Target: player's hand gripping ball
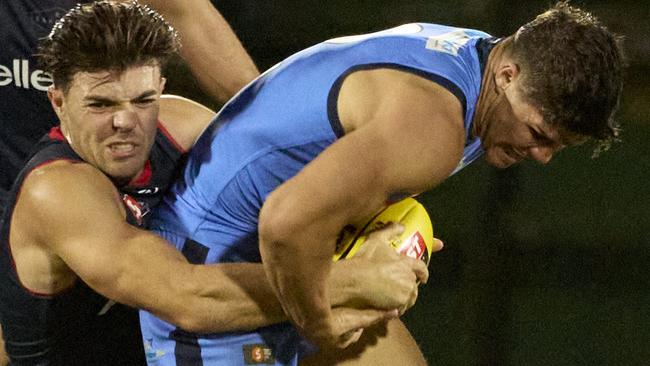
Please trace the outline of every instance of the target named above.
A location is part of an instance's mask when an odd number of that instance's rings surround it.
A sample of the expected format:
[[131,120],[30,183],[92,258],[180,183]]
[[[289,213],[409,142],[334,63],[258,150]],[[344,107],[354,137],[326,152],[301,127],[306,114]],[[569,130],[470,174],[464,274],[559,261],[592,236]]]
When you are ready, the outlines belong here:
[[434,240],[431,220],[424,206],[412,198],[407,198],[385,208],[371,219],[364,225],[358,228],[346,227],[342,232],[337,245],[337,249],[334,256],[334,260],[338,260],[353,257],[366,240],[369,234],[376,230],[381,228],[392,222],[399,223],[404,226],[404,231],[390,242],[391,246],[401,254],[414,258],[419,258],[428,264],[434,245]]

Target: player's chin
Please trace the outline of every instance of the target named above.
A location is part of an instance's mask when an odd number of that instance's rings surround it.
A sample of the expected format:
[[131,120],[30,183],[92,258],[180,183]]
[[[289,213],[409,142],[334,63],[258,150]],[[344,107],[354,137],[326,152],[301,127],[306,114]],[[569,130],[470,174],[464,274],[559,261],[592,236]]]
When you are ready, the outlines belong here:
[[139,174],[144,167],[146,159],[130,159],[116,162],[114,161],[109,164],[107,168],[104,172],[112,179],[118,181],[129,181]]
[[499,169],[505,169],[520,161],[520,160],[514,158],[501,149],[495,149],[491,149],[486,152],[485,159],[488,164]]

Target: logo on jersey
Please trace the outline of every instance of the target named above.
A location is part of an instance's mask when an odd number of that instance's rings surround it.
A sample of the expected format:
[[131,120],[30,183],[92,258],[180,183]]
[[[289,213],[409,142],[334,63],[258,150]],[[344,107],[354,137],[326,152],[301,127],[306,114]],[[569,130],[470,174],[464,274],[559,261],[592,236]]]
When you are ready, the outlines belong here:
[[431,50],[438,51],[450,54],[456,56],[458,55],[458,50],[463,46],[470,40],[470,36],[463,30],[458,30],[451,32],[442,34],[429,37],[426,44],[426,48]]
[[29,60],[21,59],[13,59],[11,65],[0,65],[0,86],[5,86],[13,84],[17,87],[28,89],[33,88],[42,91],[47,91],[48,87],[52,85],[53,81],[52,76],[48,73],[42,70],[31,70]]
[[153,344],[153,340],[154,339],[150,338],[148,339],[144,339],[144,347],[147,363],[153,363],[158,359],[166,354],[163,350],[157,349],[155,349]]
[[250,365],[267,364],[271,365],[275,364],[275,359],[272,352],[271,348],[264,344],[252,344],[250,345],[244,345],[243,350],[244,360],[246,365]]
[[123,194],[122,199],[126,208],[128,208],[135,220],[138,225],[142,225],[144,216],[149,213],[149,209],[147,205],[143,202],[139,202],[127,194]]
[[160,190],[160,188],[156,186],[157,187],[142,189],[139,190],[135,193],[142,195],[153,195],[157,194]]
[[424,239],[418,230],[405,240],[398,250],[399,253],[415,259],[419,259],[425,261],[425,264],[428,260],[428,256],[427,249]]

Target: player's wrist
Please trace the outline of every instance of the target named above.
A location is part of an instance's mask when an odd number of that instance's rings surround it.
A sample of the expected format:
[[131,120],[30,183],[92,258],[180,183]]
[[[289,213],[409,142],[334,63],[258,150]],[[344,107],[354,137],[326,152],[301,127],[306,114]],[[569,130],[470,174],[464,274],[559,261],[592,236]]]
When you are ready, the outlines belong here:
[[303,318],[301,324],[295,324],[299,330],[300,334],[318,346],[334,346],[338,340],[335,334],[333,326],[333,319],[331,312],[325,313],[318,312],[320,313],[311,313],[311,316]]
[[365,271],[359,269],[358,265],[361,260],[352,260],[340,261],[333,264],[328,280],[330,291],[330,302],[333,307],[340,306],[356,307],[359,303],[362,297],[363,290],[367,282],[362,279],[367,275]]

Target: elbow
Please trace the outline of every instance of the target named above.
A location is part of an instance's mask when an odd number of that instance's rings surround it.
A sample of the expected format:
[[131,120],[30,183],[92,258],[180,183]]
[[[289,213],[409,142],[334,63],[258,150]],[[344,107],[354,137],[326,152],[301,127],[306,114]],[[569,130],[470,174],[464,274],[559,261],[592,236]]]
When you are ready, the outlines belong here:
[[264,253],[269,248],[273,248],[274,251],[279,250],[291,248],[291,243],[295,242],[292,237],[296,232],[296,228],[301,226],[294,217],[291,208],[291,204],[278,195],[274,192],[268,198],[262,207],[259,217],[259,226],[258,224],[260,250]]
[[175,325],[185,331],[194,333],[199,332],[198,328],[200,327],[200,322],[196,318],[196,314],[185,313],[187,314],[171,314],[167,320],[171,323]]
[[205,318],[198,313],[184,312],[184,314],[178,314],[170,318],[169,322],[188,332],[193,333],[203,333],[217,331],[223,331],[223,327],[219,326],[215,323],[214,319],[209,319]]

